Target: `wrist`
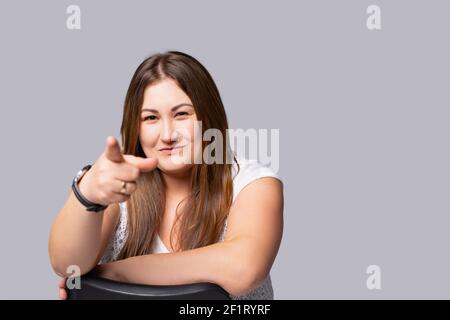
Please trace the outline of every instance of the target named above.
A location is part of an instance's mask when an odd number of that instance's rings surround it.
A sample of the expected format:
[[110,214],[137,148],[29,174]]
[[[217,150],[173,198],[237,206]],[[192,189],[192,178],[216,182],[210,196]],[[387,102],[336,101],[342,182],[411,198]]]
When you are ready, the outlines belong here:
[[95,203],[85,197],[80,190],[79,187],[78,183],[83,179],[84,175],[88,172],[92,165],[88,165],[81,169],[73,180],[72,183],[72,189],[76,197],[79,201],[80,203],[84,205],[87,211],[91,211],[98,212],[102,211],[106,209],[107,205],[99,204],[100,203]]
[[89,179],[91,175],[90,174],[90,170],[88,170],[81,179],[77,182],[78,188],[81,193],[87,200],[91,202],[100,204],[96,198],[91,191],[90,184],[91,186],[90,181]]

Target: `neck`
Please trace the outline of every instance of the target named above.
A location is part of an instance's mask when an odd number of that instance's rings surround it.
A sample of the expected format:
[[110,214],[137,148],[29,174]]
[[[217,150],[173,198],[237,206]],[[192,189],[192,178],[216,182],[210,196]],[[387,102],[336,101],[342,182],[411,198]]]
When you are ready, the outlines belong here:
[[166,188],[166,196],[171,197],[186,197],[189,193],[191,188],[190,183],[190,176],[189,172],[186,174],[181,175],[175,174],[167,174],[163,172],[162,175],[165,182]]

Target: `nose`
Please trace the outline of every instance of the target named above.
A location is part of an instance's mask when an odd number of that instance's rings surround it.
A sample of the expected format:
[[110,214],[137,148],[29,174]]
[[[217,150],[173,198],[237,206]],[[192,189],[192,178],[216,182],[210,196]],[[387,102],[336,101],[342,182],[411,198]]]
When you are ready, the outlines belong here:
[[170,144],[177,141],[178,139],[178,133],[174,128],[173,122],[169,120],[165,120],[167,121],[164,121],[161,128],[160,139],[166,144]]

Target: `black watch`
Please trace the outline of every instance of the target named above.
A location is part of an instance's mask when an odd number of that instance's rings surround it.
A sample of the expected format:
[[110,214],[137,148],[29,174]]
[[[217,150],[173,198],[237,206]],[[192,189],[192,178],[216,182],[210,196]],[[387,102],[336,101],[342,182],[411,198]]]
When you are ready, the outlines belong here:
[[98,212],[103,210],[107,208],[107,206],[99,204],[94,203],[85,198],[81,193],[78,186],[78,183],[84,175],[91,167],[91,165],[87,165],[81,169],[77,174],[73,180],[72,185],[72,189],[75,195],[80,202],[85,206],[87,211],[91,211]]

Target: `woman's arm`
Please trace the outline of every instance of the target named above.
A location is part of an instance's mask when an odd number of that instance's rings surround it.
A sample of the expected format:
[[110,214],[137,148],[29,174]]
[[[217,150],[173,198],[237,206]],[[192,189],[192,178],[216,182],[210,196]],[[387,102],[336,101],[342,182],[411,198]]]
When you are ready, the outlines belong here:
[[55,272],[62,277],[67,277],[67,267],[71,265],[76,265],[80,268],[81,274],[88,272],[97,264],[117,223],[119,214],[119,208],[118,204],[112,204],[107,207],[104,212],[89,212],[85,208],[76,198],[74,194],[71,190],[64,206],[56,218],[50,233],[48,247],[51,264]]
[[200,282],[209,282],[218,284],[233,295],[242,295],[259,286],[268,274],[279,249],[283,228],[283,190],[282,183],[274,178],[261,178],[249,184],[240,192],[229,213],[227,230],[224,241],[207,246],[175,253],[153,254],[133,257],[99,266],[99,275],[103,277],[124,282],[160,285],[185,284]]

